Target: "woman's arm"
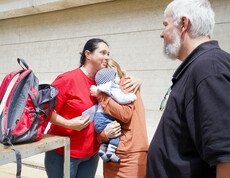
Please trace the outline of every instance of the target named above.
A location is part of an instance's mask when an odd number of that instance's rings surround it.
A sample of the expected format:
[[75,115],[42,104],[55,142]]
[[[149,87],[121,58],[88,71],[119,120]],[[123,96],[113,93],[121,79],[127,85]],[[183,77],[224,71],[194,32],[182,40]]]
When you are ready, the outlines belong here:
[[82,120],[81,121],[81,117],[77,117],[70,120],[68,120],[59,115],[58,115],[54,110],[50,119],[50,122],[53,124],[64,127],[75,130],[80,131],[88,126],[90,122],[89,117],[89,115],[86,119]]
[[97,96],[97,98],[100,102],[104,111],[108,114],[117,119],[125,123],[129,122],[132,116],[134,107],[134,102],[130,103],[131,104],[121,105],[119,104],[110,97],[107,95],[103,93],[99,93]]
[[[133,102],[129,104],[123,105],[119,104],[106,94],[98,91],[96,86],[91,86],[90,91],[92,96],[98,97],[97,98],[99,102],[100,100],[100,103],[103,109],[106,113],[119,120],[125,123],[129,122],[132,116],[133,111],[134,107],[134,102]],[[122,88],[121,86],[125,80],[126,79],[122,79],[120,83],[122,84],[120,86],[122,90]]]

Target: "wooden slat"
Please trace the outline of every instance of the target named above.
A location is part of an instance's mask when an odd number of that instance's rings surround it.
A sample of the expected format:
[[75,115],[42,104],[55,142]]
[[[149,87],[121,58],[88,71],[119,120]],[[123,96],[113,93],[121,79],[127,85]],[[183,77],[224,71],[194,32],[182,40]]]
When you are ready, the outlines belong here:
[[[40,141],[30,143],[13,145],[20,151],[23,160],[23,158],[25,158],[41,153],[49,151],[57,148],[64,147],[65,147],[64,172],[64,177],[69,177],[69,172],[70,168],[69,164],[70,160],[70,139],[67,137],[54,136],[52,135],[44,134]],[[16,159],[15,153],[12,147],[7,145],[0,144],[0,165],[7,164],[17,160]]]

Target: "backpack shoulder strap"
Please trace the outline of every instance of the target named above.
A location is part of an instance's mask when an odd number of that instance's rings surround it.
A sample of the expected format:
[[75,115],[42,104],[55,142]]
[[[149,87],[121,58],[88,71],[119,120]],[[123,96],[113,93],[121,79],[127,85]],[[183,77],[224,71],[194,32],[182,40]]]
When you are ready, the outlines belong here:
[[6,75],[0,87],[0,105],[2,101],[2,100],[9,85],[9,84],[14,77],[19,73],[20,73],[20,74],[30,68],[28,66],[27,64],[23,58],[17,58],[18,65],[19,64],[22,68],[22,70],[15,71],[10,73]]
[[14,77],[19,73],[21,73],[25,70],[23,69],[21,70],[12,72],[6,75],[0,87],[0,105],[2,101],[2,100],[9,85],[9,84]]
[[15,151],[16,159],[17,167],[16,178],[21,178],[21,165],[22,167],[21,160],[21,154],[19,150],[14,147],[14,145],[13,145],[8,137],[4,137],[5,141],[10,145],[11,145],[14,151]]

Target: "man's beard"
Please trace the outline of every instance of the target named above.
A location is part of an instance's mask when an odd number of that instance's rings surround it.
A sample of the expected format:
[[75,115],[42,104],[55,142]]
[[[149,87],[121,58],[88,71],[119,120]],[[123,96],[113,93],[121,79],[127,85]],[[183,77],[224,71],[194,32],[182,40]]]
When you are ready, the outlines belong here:
[[173,43],[169,44],[164,44],[164,46],[163,51],[164,49],[164,54],[168,57],[173,60],[177,59],[178,55],[181,45],[181,43],[179,35],[177,33],[177,29],[174,29],[173,32]]

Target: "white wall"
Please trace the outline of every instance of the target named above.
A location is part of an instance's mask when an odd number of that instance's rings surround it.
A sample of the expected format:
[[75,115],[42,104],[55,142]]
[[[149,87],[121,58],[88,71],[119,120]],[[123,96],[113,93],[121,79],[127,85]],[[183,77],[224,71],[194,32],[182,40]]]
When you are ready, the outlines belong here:
[[[150,141],[154,133],[162,113],[159,110],[159,106],[164,95],[171,83],[171,76],[180,63],[179,61],[172,61],[163,56],[162,52],[163,42],[160,38],[160,34],[163,28],[163,12],[169,0],[118,0],[109,2],[74,8],[64,10],[17,18],[8,19],[0,21],[0,80],[1,82],[6,73],[19,68],[16,62],[17,57],[24,57],[32,70],[33,69],[39,78],[41,83],[51,83],[57,75],[66,71],[71,70],[79,66],[79,55],[86,41],[91,38],[97,37],[105,39],[110,45],[111,57],[118,61],[122,68],[126,69],[127,73],[143,80],[141,91],[146,110],[147,127]],[[230,1],[226,0],[211,0],[212,5],[216,13],[216,25],[213,38],[218,40],[221,47],[230,53],[230,32],[230,18],[229,14],[230,8]]]
[[159,37],[162,27],[163,9],[168,2],[163,2],[148,0],[120,0],[111,2],[92,5],[30,16],[8,19],[0,21],[0,60],[2,65],[0,67],[0,80],[7,73],[18,68],[16,61],[17,56],[25,58],[30,67],[34,70],[41,82],[49,83],[54,80],[57,75],[61,73],[78,67],[80,55],[79,55],[86,41],[90,38],[97,37],[105,39],[110,45],[111,57],[118,61],[122,67],[127,70],[128,74],[132,75],[139,78],[143,81],[142,94],[146,109],[147,121],[151,124],[148,124],[149,128],[150,138],[152,137],[161,114],[158,110],[161,100],[170,83],[171,76],[174,70],[179,63],[168,60],[162,54],[162,41]]
[[[0,80],[7,73],[18,68],[16,61],[17,56],[25,58],[30,67],[35,71],[41,82],[49,83],[54,80],[57,75],[61,73],[78,67],[79,63],[79,53],[82,49],[86,41],[90,38],[97,37],[105,39],[110,45],[111,57],[118,61],[124,70],[125,68],[129,74],[139,78],[143,81],[142,94],[146,110],[149,136],[151,139],[161,115],[158,109],[161,101],[171,82],[171,77],[174,71],[181,62],[168,60],[162,54],[163,41],[159,36],[162,30],[163,11],[169,0],[158,1],[156,0],[118,0],[116,1],[86,6],[47,13],[3,20],[0,21]],[[214,33],[214,39],[218,39],[223,49],[230,51],[228,39],[230,26],[228,12],[230,9],[230,2],[226,0],[222,0],[216,1],[212,0],[211,2],[216,13],[216,27]]]

